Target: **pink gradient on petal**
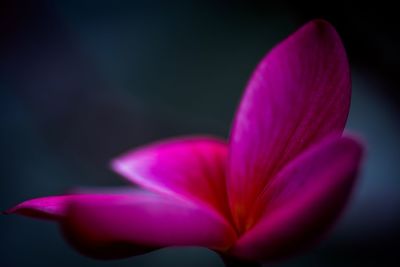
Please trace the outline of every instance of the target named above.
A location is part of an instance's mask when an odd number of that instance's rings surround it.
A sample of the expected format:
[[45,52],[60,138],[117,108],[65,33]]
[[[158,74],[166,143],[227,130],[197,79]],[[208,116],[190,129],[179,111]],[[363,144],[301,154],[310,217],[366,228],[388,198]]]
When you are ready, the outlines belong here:
[[332,133],[340,134],[344,127],[348,114],[350,101],[350,81],[349,68],[344,48],[338,35],[334,29],[329,23],[319,20],[315,20],[305,25],[273,49],[261,62],[250,79],[235,118],[230,138],[230,144],[228,178],[228,192],[232,212],[235,216],[235,221],[239,229],[244,230],[248,207],[253,206],[253,201],[260,193],[272,177],[287,163],[295,157],[309,145]]
[[163,196],[139,190],[133,190],[126,194],[95,194],[71,195],[47,197],[35,199],[24,202],[9,210],[8,213],[16,213],[42,219],[48,219],[58,221],[71,244],[84,254],[97,258],[116,258],[136,255],[167,246],[202,246],[221,251],[225,251],[234,243],[236,236],[234,230],[224,217],[203,205],[183,201],[173,197]]
[[341,138],[330,138],[312,147],[286,166],[258,201],[268,204],[262,216],[255,225],[242,236],[235,245],[231,253],[238,257],[246,259],[271,260],[278,259],[300,251],[314,242],[331,226],[343,209],[351,193],[361,160],[362,148],[358,142],[348,137]]
[[161,142],[144,147],[136,149],[119,157],[112,162],[112,166],[114,170],[135,183],[148,189],[165,194],[193,201],[199,201],[217,210],[222,214],[228,216],[229,212],[227,202],[227,196],[225,182],[225,173],[227,150],[227,146],[225,142],[219,139],[208,137],[187,137],[185,138],[178,138]]
[[151,194],[136,194],[134,195],[116,195],[101,199],[73,199],[69,206],[66,219],[62,221],[62,226],[69,240],[78,248],[107,247],[124,244],[130,246],[148,248],[158,248],[168,246],[201,246],[221,251],[225,251],[235,242],[236,236],[232,227],[223,217],[203,206],[179,200],[175,198]]

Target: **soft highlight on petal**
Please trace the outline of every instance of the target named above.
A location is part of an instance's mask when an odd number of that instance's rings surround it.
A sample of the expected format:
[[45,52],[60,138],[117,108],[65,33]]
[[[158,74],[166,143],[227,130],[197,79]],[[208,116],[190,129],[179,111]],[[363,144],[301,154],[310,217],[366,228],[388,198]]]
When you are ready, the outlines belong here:
[[227,150],[226,144],[221,140],[209,137],[188,137],[169,140],[133,150],[118,158],[111,163],[114,170],[135,183],[148,189],[158,192],[196,202],[200,201],[214,208],[224,215],[229,215],[225,181],[225,174]]
[[333,27],[327,22],[320,20],[316,20],[307,24],[274,48],[260,63],[249,82],[235,118],[230,138],[228,189],[230,204],[235,217],[235,221],[239,230],[244,231],[247,214],[247,207],[254,205],[253,201],[271,178],[286,164],[311,144],[333,133],[341,134],[348,115],[350,99],[350,79],[349,68],[344,48],[338,35]]
[[361,145],[353,139],[348,137],[338,138],[332,137],[310,148],[283,169],[265,191],[259,201],[265,202],[263,214],[256,224],[239,239],[231,253],[240,258],[256,260],[275,260],[285,257],[302,250],[320,238],[331,226],[343,209],[351,193],[362,155]]

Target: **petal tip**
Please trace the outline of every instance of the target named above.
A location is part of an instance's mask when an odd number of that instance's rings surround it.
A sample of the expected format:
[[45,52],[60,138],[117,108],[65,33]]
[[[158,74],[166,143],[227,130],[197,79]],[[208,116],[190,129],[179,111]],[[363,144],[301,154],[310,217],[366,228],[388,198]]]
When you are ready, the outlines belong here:
[[110,169],[115,171],[118,172],[119,172],[120,169],[123,169],[121,162],[117,157],[116,159],[112,159],[109,164]]
[[6,210],[0,212],[1,215],[20,215],[30,217],[41,217],[38,215],[39,216],[35,216],[35,212],[31,210],[27,207],[25,207],[24,203],[20,203],[20,204]]
[[0,214],[3,215],[10,215],[14,213],[14,208],[12,208],[2,211],[0,211]]
[[306,36],[310,37],[314,40],[323,40],[327,41],[329,40],[331,42],[340,39],[339,35],[336,30],[334,26],[329,22],[323,19],[314,19],[305,24],[305,25],[298,30],[294,35],[298,35],[296,33],[300,33],[301,36]]
[[326,20],[322,19],[314,19],[305,24],[304,28],[308,28],[313,31],[319,33],[323,33],[328,31],[333,30],[335,29],[331,23]]
[[23,207],[21,207],[21,203],[17,205],[2,211],[0,211],[1,216],[2,215],[6,215],[21,214],[23,215]]
[[366,142],[363,138],[356,135],[347,135],[349,134],[342,136],[342,141],[343,139],[347,146],[351,147],[356,156],[361,159],[362,158],[364,153],[365,153],[366,147]]
[[129,175],[130,170],[129,169],[128,165],[125,163],[123,158],[119,157],[114,159],[109,163],[109,165],[111,169],[112,170],[118,174],[123,176],[125,175]]
[[38,198],[27,200],[18,204],[11,208],[0,213],[3,214],[8,215],[12,214],[16,214],[28,217],[51,220],[56,220],[62,217],[64,211],[65,203],[66,203],[64,197],[60,196],[52,196],[46,197]]
[[327,28],[331,28],[333,27],[331,23],[324,19],[320,18],[312,20],[308,23],[317,29],[322,29],[322,30]]

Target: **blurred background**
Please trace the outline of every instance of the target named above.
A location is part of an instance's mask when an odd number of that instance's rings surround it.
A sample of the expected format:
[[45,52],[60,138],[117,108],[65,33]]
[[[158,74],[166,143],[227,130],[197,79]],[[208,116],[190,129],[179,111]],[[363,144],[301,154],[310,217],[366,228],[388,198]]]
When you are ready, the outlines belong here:
[[[203,1],[72,1],[6,0],[0,2],[0,100],[1,138],[0,209],[5,209],[29,198],[62,193],[75,186],[123,186],[123,180],[109,170],[109,160],[130,148],[162,138],[179,135],[205,133],[227,137],[235,108],[249,76],[257,63],[270,48],[304,23],[314,18],[325,18],[335,26],[342,37],[348,53],[353,74],[353,97],[348,129],[363,137],[368,146],[368,155],[363,167],[363,172],[352,201],[342,219],[326,240],[304,254],[272,266],[393,266],[399,250],[400,227],[400,127],[399,122],[400,46],[397,8],[377,2],[360,6],[343,1],[306,2],[225,0]],[[100,262],[81,256],[65,243],[55,224],[16,216],[0,216],[0,266],[224,266],[217,255],[205,249],[193,248],[168,248],[145,255],[118,261]]]

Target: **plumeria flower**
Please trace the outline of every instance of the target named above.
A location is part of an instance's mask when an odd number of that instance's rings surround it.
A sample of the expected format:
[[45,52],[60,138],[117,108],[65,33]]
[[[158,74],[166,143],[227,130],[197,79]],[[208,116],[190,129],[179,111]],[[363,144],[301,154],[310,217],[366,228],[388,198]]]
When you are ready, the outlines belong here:
[[118,258],[141,254],[168,246],[199,246],[206,247],[222,255],[227,265],[258,264],[287,257],[301,251],[320,239],[341,213],[351,193],[362,155],[362,146],[352,137],[342,135],[349,110],[351,91],[351,85],[348,61],[340,38],[333,27],[323,19],[310,22],[272,49],[261,62],[251,77],[236,114],[228,141],[208,136],[192,136],[163,141],[130,151],[112,161],[113,169],[141,189],[133,188],[122,192],[90,193],[44,197],[25,201],[6,212],[55,221],[59,224],[67,240],[81,252],[92,257],[104,259]]

